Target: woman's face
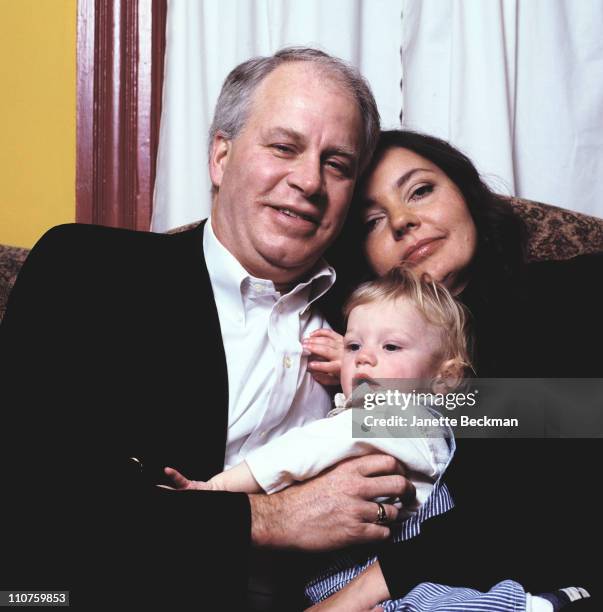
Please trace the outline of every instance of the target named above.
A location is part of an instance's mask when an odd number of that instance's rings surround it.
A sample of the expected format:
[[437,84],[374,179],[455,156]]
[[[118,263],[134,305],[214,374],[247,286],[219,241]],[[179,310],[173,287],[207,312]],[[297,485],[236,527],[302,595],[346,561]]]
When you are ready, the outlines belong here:
[[376,274],[381,275],[404,262],[419,274],[426,272],[434,279],[443,282],[452,293],[457,294],[466,286],[469,266],[476,252],[477,240],[476,228],[463,197],[456,186],[439,167],[408,149],[395,147],[386,150],[381,159],[366,181],[361,196],[364,202],[363,221],[367,230],[365,249],[368,260]]

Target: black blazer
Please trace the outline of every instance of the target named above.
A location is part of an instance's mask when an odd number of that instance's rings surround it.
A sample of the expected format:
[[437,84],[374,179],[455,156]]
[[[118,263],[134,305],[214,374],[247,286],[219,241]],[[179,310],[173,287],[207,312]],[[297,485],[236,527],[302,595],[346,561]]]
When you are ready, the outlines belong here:
[[[227,423],[228,390],[226,364],[218,317],[202,249],[203,225],[177,235],[149,234],[94,226],[66,225],[51,229],[32,250],[13,289],[0,331],[0,367],[3,397],[0,426],[4,439],[0,451],[4,491],[1,512],[0,588],[71,589],[72,606],[90,610],[92,603],[109,608],[145,609],[151,605],[173,610],[198,600],[209,609],[226,599],[236,608],[243,600],[247,585],[250,526],[249,501],[245,494],[202,492],[169,493],[154,486],[164,465],[175,467],[193,479],[206,479],[223,468]],[[232,586],[227,593],[220,589],[225,580]]]

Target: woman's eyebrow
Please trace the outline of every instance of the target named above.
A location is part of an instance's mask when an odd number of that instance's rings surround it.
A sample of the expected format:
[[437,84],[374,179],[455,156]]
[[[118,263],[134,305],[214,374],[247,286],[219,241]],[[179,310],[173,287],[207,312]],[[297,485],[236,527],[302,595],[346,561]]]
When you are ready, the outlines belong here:
[[435,172],[427,168],[413,168],[398,178],[396,182],[395,181],[395,186],[398,188],[402,187],[405,183],[409,181],[410,179],[415,173],[423,171],[426,172]]

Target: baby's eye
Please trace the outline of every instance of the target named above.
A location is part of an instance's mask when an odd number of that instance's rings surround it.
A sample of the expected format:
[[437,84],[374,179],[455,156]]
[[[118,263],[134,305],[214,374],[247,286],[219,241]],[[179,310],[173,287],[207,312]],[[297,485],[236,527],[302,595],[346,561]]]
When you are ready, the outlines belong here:
[[358,351],[360,348],[360,344],[355,342],[348,342],[350,343],[346,343],[345,348],[347,351],[354,352]]
[[434,188],[432,184],[424,184],[426,185],[421,185],[414,190],[409,198],[416,200],[420,199],[432,193]]
[[383,348],[387,351],[390,352],[394,352],[402,349],[400,348],[403,348],[395,344],[390,343],[386,343]]

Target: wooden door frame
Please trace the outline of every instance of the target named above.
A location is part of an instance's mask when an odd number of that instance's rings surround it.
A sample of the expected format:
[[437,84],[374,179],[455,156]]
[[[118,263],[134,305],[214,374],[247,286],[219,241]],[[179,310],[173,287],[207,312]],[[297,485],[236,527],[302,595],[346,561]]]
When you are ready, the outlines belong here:
[[166,32],[167,0],[77,0],[77,142],[76,183],[76,221],[149,231],[152,211],[152,201],[160,121]]

